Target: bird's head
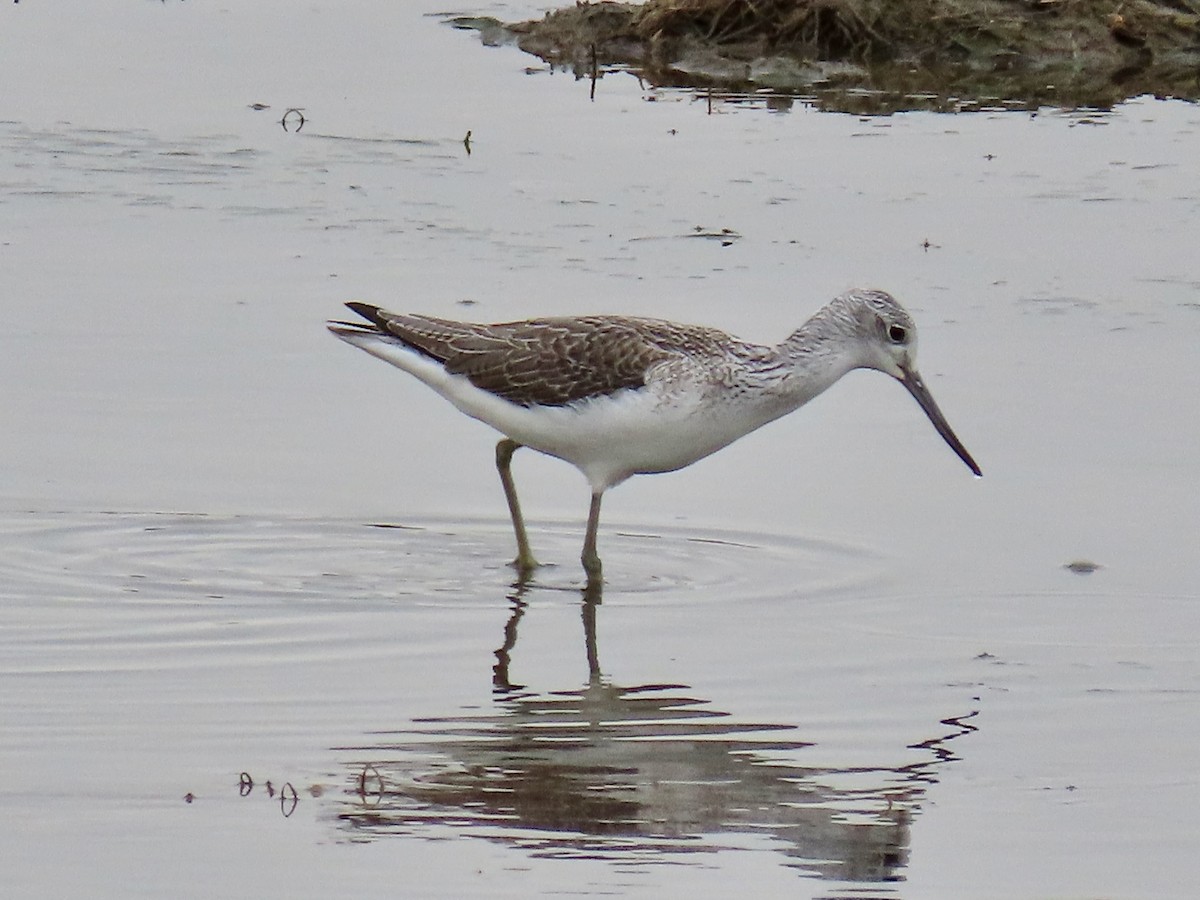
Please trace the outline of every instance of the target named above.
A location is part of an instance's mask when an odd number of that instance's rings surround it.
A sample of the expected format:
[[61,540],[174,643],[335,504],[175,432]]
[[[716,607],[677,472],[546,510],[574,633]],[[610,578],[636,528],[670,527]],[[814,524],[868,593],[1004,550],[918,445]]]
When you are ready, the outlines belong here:
[[839,311],[853,330],[858,340],[859,367],[876,369],[891,376],[901,383],[917,401],[941,436],[976,476],[982,475],[980,469],[951,428],[922,379],[916,365],[917,334],[914,319],[890,294],[879,290],[853,290],[838,298]]

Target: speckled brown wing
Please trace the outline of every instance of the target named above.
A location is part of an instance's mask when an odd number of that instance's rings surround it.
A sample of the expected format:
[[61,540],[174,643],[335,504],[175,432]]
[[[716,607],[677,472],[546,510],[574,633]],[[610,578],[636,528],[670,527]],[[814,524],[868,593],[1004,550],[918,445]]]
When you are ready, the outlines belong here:
[[592,397],[645,386],[648,371],[657,364],[677,358],[682,351],[692,354],[712,349],[721,337],[720,333],[653,320],[608,316],[540,319],[490,325],[460,322],[425,316],[396,314],[361,304],[350,304],[351,308],[412,348],[442,363],[448,371],[466,376],[475,386],[521,405],[561,406]]

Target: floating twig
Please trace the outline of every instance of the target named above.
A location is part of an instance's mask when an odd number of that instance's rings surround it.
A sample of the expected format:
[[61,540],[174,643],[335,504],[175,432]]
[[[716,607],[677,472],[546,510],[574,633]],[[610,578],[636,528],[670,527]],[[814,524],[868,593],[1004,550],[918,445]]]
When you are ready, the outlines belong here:
[[596,44],[592,43],[590,46],[590,51],[591,71],[589,100],[594,101],[595,97],[596,85],[598,78],[598,56]]
[[281,812],[285,818],[290,817],[295,810],[298,804],[298,795],[294,788],[290,782],[286,782],[281,789],[279,794]]
[[384,786],[382,776],[373,764],[365,764],[359,776],[357,783],[357,789],[361,800],[364,804],[368,803],[369,796],[375,805],[383,798]]
[[290,130],[288,126],[289,117],[293,114],[298,118],[298,123],[294,131],[297,133],[302,129],[306,121],[301,108],[288,108],[280,121],[281,125],[286,132]]

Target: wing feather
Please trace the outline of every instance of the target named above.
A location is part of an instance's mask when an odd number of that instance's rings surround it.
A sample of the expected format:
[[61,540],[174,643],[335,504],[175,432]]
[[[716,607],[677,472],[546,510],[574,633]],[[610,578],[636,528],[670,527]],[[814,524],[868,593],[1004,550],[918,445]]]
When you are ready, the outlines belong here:
[[449,372],[466,376],[475,386],[520,405],[562,406],[592,397],[645,386],[653,368],[663,363],[687,357],[720,353],[731,338],[713,329],[678,325],[658,320],[608,316],[548,318],[496,324],[467,323],[421,315],[396,314],[364,304],[347,304],[383,332],[444,365]]

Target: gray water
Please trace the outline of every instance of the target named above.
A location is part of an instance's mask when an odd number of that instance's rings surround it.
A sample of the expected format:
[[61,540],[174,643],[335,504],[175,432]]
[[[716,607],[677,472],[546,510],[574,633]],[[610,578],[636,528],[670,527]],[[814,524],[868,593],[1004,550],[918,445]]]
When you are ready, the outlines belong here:
[[[434,4],[349,3],[325,9],[262,1],[249,9],[198,4],[8,5],[0,9],[0,469],[0,876],[7,896],[604,896],[1187,897],[1197,841],[1200,593],[1195,568],[1200,502],[1197,339],[1200,334],[1200,111],[1148,97],[1113,110],[859,119],[753,97],[708,102],[612,72],[591,86],[441,24]],[[924,377],[985,475],[973,480],[901,389],[875,373],[856,373],[802,410],[681,473],[635,479],[608,494],[600,541],[608,581],[599,607],[581,603],[578,559],[588,488],[569,466],[525,452],[514,465],[541,570],[529,586],[513,585],[511,533],[491,458],[495,436],[404,375],[331,339],[322,325],[347,300],[488,321],[552,314],[625,312],[712,324],[756,340],[776,340],[851,284],[891,289],[918,317]],[[514,20],[540,9],[488,3],[472,11]]]

